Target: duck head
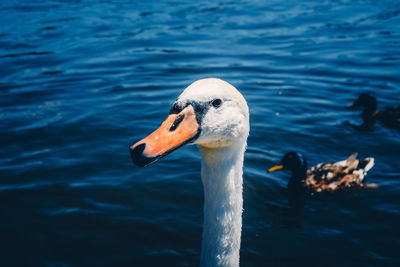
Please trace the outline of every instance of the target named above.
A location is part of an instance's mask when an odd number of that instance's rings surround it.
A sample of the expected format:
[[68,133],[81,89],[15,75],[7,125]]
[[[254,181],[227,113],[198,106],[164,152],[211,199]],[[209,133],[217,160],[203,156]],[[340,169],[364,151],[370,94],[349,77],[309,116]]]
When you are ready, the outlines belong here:
[[134,164],[143,167],[148,165],[158,160],[179,148],[187,144],[195,144],[212,149],[216,149],[231,146],[238,141],[247,138],[249,131],[249,113],[246,101],[236,88],[226,82],[219,79],[211,78],[196,81],[186,88],[173,104],[171,108],[168,116],[158,129],[143,139],[139,141],[130,147],[130,153]]
[[358,99],[348,106],[346,107],[350,109],[358,108],[362,108],[366,110],[376,111],[377,109],[377,102],[376,97],[368,93],[362,93],[358,98]]
[[305,157],[300,153],[292,151],[287,153],[282,157],[282,158],[280,162],[275,166],[269,169],[268,172],[273,172],[284,169],[287,170],[294,172],[294,173],[303,172],[307,170],[307,165]]

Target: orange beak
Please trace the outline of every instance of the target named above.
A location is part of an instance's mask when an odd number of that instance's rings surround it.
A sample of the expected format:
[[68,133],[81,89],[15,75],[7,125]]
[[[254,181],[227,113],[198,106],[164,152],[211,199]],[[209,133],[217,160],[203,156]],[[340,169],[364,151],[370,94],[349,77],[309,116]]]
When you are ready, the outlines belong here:
[[148,165],[165,156],[173,151],[195,139],[200,132],[199,129],[199,125],[196,119],[196,115],[193,107],[190,105],[177,114],[170,114],[158,129],[145,138],[130,147],[130,153],[134,164],[143,167]]
[[269,169],[268,172],[274,172],[282,169],[285,167],[281,164],[279,164]]

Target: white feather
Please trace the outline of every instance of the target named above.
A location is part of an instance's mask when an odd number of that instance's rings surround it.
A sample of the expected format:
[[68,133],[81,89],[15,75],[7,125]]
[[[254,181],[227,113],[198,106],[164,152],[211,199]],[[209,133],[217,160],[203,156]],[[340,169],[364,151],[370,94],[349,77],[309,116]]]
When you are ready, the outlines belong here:
[[199,146],[202,157],[202,165],[201,176],[204,188],[204,217],[201,258],[201,266],[239,266],[239,257],[242,222],[242,212],[243,206],[242,191],[243,185],[242,174],[244,154],[246,147],[246,142],[249,132],[249,113],[247,103],[238,90],[228,83],[219,79],[211,78],[194,82],[178,97],[177,102],[185,103],[189,101],[200,102],[211,101],[215,99],[222,99],[222,104],[219,108],[210,107],[202,120],[200,137],[194,142]]

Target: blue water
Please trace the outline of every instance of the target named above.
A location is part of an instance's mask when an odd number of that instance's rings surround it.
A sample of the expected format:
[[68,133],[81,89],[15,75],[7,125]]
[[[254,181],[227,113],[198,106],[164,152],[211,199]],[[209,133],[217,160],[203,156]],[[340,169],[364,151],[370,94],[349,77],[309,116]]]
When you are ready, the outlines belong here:
[[[400,100],[400,5],[399,1],[147,1],[113,1],[97,0],[77,1],[47,0],[41,1],[1,0],[0,8],[0,264],[27,266],[194,266],[199,264],[202,223],[203,190],[200,178],[200,156],[195,146],[184,147],[147,168],[133,167],[128,147],[155,129],[165,118],[173,101],[186,86],[199,78],[220,77],[237,87],[247,99],[251,115],[251,128],[244,168],[244,204],[241,259],[241,266],[342,265],[400,265],[400,132],[376,125],[372,132],[356,132],[345,122],[362,123],[357,112],[343,109],[362,92],[373,92],[378,98],[379,107],[398,105]],[[325,161],[342,160],[355,151],[362,157],[373,156],[377,163],[367,176],[368,182],[380,184],[379,189],[309,197],[300,218],[290,218],[286,186],[290,173],[281,172],[269,174],[265,171],[290,149],[306,154],[310,166]]]

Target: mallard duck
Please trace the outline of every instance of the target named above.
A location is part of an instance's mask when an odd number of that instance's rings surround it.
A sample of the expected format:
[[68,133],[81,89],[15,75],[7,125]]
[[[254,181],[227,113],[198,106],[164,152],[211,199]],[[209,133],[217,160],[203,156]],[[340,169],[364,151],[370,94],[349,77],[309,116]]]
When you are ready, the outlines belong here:
[[363,159],[357,160],[357,153],[354,153],[345,160],[334,163],[321,163],[307,170],[306,158],[301,153],[293,152],[288,152],[283,157],[279,164],[269,169],[268,172],[272,172],[284,169],[291,171],[293,173],[288,185],[289,190],[292,190],[296,188],[303,187],[311,191],[319,192],[326,191],[333,191],[356,187],[376,187],[375,184],[364,184],[364,178],[367,173],[374,165],[374,158],[371,157]]
[[400,105],[396,107],[387,107],[386,109],[379,111],[377,109],[377,101],[375,97],[368,93],[362,93],[355,102],[346,107],[350,109],[357,108],[361,108],[364,110],[361,114],[363,121],[362,125],[357,125],[349,124],[358,130],[370,130],[377,120],[385,127],[388,128],[400,130]]

